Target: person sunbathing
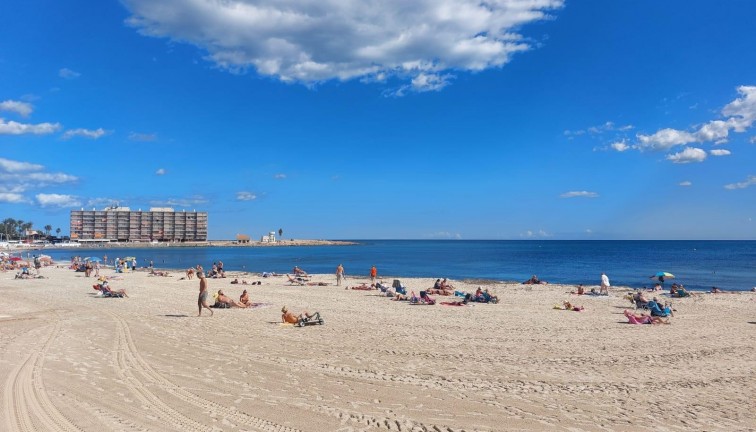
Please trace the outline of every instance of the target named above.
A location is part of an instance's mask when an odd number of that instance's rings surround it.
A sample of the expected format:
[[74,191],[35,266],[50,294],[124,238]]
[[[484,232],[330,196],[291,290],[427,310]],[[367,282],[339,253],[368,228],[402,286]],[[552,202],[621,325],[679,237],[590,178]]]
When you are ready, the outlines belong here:
[[563,305],[564,310],[577,311],[582,311],[585,309],[584,306],[576,306],[572,305],[569,301],[565,301],[564,300]]
[[114,290],[110,288],[107,280],[103,280],[100,284],[100,289],[104,296],[109,296],[113,297],[118,296],[129,297],[124,289]]
[[547,284],[547,282],[539,280],[537,276],[538,275],[532,275],[531,278],[521,283],[524,284],[530,285],[535,284]]
[[411,294],[409,295],[398,293],[390,300],[399,301],[412,301],[413,299],[417,300],[418,299],[414,292],[415,291],[411,291]]
[[319,311],[312,314],[308,313],[306,310],[299,314],[298,315],[288,310],[289,309],[285,306],[281,309],[282,315],[282,322],[284,323],[295,324],[299,323],[300,320],[304,320],[315,317],[319,317]]
[[624,310],[624,315],[628,318],[628,322],[632,324],[670,324],[669,320],[664,320],[660,317],[651,316],[642,314],[637,315],[632,312],[628,310]]
[[373,284],[367,285],[366,283],[360,284],[362,285],[352,287],[349,289],[356,290],[375,290],[380,289]]
[[220,290],[217,292],[216,305],[222,304],[226,306],[223,307],[232,307],[245,308],[248,306],[236,301],[225,295],[223,291]]
[[579,284],[576,291],[570,291],[570,294],[583,295],[586,293],[582,284]]
[[242,293],[238,302],[242,304],[246,307],[250,307],[252,303],[249,297],[249,295],[246,289],[242,291]]
[[305,271],[301,269],[297,266],[295,266],[292,270],[295,276],[300,276],[305,277],[308,275]]

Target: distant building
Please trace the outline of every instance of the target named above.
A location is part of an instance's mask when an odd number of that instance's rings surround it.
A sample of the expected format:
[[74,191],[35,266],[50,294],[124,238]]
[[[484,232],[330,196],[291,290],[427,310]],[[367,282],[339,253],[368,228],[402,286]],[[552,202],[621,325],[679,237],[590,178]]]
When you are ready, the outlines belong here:
[[132,211],[127,207],[112,206],[103,210],[79,211],[71,211],[70,220],[70,236],[72,241],[87,242],[107,242],[111,241],[128,242],[146,242],[157,241],[164,242],[207,241],[207,231],[208,217],[207,212],[176,212],[171,208],[152,208],[148,211]]
[[250,235],[238,234],[237,233],[236,238],[237,243],[241,244],[250,243]]
[[275,243],[276,241],[276,239],[275,232],[270,232],[268,233],[270,234],[261,236],[261,240],[259,240],[263,243]]

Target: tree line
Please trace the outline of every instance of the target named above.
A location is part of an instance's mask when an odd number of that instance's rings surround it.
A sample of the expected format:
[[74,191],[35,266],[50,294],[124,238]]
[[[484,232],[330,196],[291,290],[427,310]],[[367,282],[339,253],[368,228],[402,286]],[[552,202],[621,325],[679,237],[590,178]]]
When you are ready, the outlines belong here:
[[[33,229],[33,222],[28,222],[11,218],[7,218],[0,223],[0,233],[3,233],[6,240],[20,240],[27,237],[26,232]],[[44,234],[50,238],[53,228],[50,224],[44,226]],[[61,233],[61,228],[57,228],[55,231],[57,236]]]

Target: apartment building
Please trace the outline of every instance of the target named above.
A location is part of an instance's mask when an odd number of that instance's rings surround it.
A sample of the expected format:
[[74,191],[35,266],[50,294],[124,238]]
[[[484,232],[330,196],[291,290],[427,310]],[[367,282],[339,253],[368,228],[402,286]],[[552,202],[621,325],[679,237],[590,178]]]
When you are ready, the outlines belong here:
[[148,211],[132,211],[127,207],[112,206],[102,210],[88,210],[71,211],[70,220],[70,236],[72,240],[85,241],[149,242],[154,241],[165,242],[207,241],[207,230],[208,216],[207,212],[185,211],[177,212],[170,208],[152,208]]

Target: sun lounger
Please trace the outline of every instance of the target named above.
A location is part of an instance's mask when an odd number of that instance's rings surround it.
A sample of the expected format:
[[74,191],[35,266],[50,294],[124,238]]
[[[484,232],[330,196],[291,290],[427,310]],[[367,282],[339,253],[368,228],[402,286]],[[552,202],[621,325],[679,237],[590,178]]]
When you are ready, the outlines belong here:
[[301,316],[296,326],[301,327],[312,325],[323,325],[324,321],[320,315],[318,311],[306,317],[302,317]]

